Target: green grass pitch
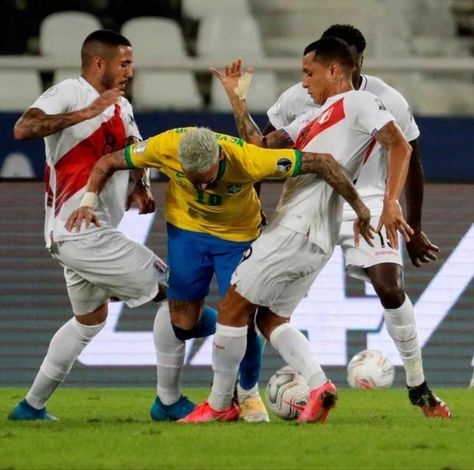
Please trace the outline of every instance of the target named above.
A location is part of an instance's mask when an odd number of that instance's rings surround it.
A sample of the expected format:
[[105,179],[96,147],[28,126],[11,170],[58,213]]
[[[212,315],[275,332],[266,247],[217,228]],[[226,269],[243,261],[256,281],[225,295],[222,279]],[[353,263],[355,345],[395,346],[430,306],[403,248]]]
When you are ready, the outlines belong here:
[[[18,389],[0,389],[0,470],[41,469],[261,469],[396,469],[465,470],[474,468],[474,390],[446,389],[437,391],[451,406],[453,416],[452,420],[425,419],[420,410],[409,405],[405,389],[378,391],[340,390],[337,407],[330,413],[327,423],[301,426],[272,417],[271,424],[219,423],[192,425],[152,422],[149,417],[149,408],[154,397],[153,390],[139,389],[64,389],[58,391],[48,405],[48,409],[60,418],[60,422],[8,422],[6,417],[11,407],[22,398],[25,391]],[[201,401],[209,392],[203,389],[187,390],[189,398]]]

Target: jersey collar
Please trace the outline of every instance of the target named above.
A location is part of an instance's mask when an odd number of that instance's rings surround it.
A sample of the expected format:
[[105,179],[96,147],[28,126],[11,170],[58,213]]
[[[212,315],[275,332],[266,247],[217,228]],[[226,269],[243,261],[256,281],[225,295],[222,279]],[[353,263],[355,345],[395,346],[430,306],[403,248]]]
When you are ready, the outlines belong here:
[[221,179],[225,172],[227,163],[225,153],[222,148],[223,156],[222,160],[219,161],[219,166],[218,173],[216,179],[217,180]]

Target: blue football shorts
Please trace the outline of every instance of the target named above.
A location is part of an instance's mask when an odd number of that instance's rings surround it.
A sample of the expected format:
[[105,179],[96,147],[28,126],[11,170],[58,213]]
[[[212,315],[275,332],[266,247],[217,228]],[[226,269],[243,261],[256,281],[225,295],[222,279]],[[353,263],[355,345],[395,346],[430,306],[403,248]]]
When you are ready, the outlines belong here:
[[202,300],[208,295],[211,281],[214,273],[217,277],[219,296],[224,296],[230,284],[231,275],[239,263],[243,254],[253,241],[239,242],[224,240],[209,234],[180,229],[168,223],[167,227],[168,239],[168,265],[169,269],[168,290],[168,297],[177,300]]

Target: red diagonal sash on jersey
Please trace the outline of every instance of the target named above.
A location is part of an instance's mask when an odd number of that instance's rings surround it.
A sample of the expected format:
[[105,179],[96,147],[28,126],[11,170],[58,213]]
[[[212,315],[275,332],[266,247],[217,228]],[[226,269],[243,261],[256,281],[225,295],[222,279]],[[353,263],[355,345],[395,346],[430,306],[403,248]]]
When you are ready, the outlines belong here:
[[113,117],[103,124],[95,131],[85,139],[79,143],[63,156],[55,165],[56,179],[55,216],[57,216],[62,206],[69,198],[86,185],[88,179],[91,171],[97,160],[103,155],[120,149],[126,146],[126,135],[124,124],[121,117],[120,106],[116,103]]
[[44,175],[45,179],[45,191],[47,196],[46,203],[47,207],[52,207],[53,205],[53,199],[54,197],[53,192],[51,188],[50,182],[51,172],[51,168],[47,162],[45,166],[45,171]]
[[375,145],[377,142],[375,138],[373,138],[370,143],[367,149],[363,162],[363,164],[365,164],[371,154],[372,150],[374,149]]
[[321,132],[337,123],[346,117],[345,116],[343,102],[344,98],[341,98],[323,112],[316,118],[305,126],[299,133],[295,143],[294,148],[298,149],[302,149]]

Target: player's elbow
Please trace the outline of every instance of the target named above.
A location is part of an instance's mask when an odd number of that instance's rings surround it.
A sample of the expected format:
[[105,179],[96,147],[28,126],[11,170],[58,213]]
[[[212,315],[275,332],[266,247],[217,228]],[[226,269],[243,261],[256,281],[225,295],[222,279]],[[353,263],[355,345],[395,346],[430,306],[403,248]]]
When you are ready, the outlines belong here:
[[18,140],[25,140],[29,137],[24,127],[20,125],[15,125],[13,129],[13,134],[15,139]]
[[402,139],[399,144],[402,152],[404,154],[406,159],[409,160],[411,157],[413,150],[413,149],[409,143],[404,139]]

